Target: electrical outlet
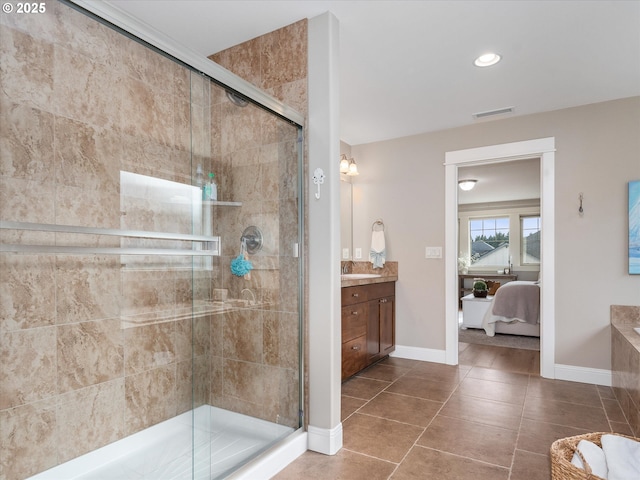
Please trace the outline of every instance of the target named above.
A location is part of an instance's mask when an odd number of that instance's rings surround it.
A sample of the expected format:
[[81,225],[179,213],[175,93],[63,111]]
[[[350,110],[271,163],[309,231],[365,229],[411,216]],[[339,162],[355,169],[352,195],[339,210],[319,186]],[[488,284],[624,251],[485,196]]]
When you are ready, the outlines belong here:
[[442,247],[426,247],[425,250],[425,258],[432,259],[437,259],[442,258]]
[[361,259],[362,257],[362,249],[360,248],[355,248],[355,258],[357,259]]
[[343,248],[342,251],[342,257],[344,260],[348,260],[349,258],[349,249],[347,248]]

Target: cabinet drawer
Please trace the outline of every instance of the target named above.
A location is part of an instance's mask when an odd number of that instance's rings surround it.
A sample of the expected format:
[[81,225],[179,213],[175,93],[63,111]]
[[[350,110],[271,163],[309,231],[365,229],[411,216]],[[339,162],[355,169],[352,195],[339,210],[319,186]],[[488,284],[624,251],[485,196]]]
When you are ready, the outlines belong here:
[[341,317],[342,323],[342,343],[362,335],[366,334],[367,329],[368,311],[369,311],[367,302],[348,306],[342,308],[342,313]]
[[352,340],[342,344],[342,378],[343,380],[358,372],[366,366],[366,335],[363,335]]
[[345,287],[341,288],[341,302],[342,306],[355,304],[356,303],[364,302],[368,300],[368,285],[361,286]]
[[369,285],[368,299],[372,299],[386,297],[395,295],[395,282],[386,282],[382,283],[373,284]]

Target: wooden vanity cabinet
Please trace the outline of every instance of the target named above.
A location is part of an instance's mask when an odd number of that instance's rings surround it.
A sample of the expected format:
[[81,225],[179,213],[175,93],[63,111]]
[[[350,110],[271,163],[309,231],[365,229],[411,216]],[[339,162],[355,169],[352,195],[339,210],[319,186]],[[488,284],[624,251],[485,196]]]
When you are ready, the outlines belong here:
[[346,287],[341,289],[342,313],[341,312],[342,327],[342,379],[348,378],[362,369],[366,366],[367,358],[367,330],[369,315],[368,291],[366,286],[355,286],[353,287]]
[[342,379],[344,380],[389,354],[395,349],[395,282],[379,283],[342,288]]

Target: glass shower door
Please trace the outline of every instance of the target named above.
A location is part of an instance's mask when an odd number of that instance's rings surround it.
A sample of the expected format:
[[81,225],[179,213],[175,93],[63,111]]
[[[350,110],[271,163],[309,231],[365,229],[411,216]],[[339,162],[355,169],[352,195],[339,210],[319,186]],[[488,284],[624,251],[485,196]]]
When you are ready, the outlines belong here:
[[[302,272],[298,249],[302,231],[300,127],[248,101],[245,107],[214,81],[154,49],[65,1],[47,3],[46,14],[3,17],[2,81],[6,107],[1,109],[2,171],[0,175],[0,354],[0,423],[2,468],[7,480],[30,478],[89,478],[99,471],[114,478],[214,478],[227,475],[301,425],[300,291]],[[195,178],[200,164],[205,181],[212,172],[217,184],[217,198],[204,198]],[[242,238],[250,226],[261,233],[261,247],[241,251]],[[230,264],[244,253],[252,268],[249,275],[233,275]]]
[[[213,257],[209,270],[194,268],[194,313],[202,300],[208,305],[204,325],[197,326],[198,318],[194,317],[194,453],[195,478],[223,478],[266,450],[301,426],[300,339],[301,266],[299,252],[301,226],[300,181],[299,176],[301,157],[300,128],[251,102],[241,101],[229,91],[202,76],[192,73],[193,173],[202,170],[205,181],[213,174],[217,194],[215,200],[205,198],[203,202],[203,227],[222,240],[220,256]],[[240,260],[250,267],[247,272],[232,269]],[[208,334],[209,342],[198,347],[200,333]],[[198,351],[207,352],[201,359]]]

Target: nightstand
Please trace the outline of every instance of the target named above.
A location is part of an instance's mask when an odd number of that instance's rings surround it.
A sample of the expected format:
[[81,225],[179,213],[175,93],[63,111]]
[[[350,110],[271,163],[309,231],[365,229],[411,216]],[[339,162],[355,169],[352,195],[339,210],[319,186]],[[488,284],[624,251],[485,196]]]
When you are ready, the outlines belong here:
[[474,294],[468,294],[462,298],[463,319],[462,326],[463,329],[470,328],[482,328],[482,322],[483,318],[490,306],[493,296],[488,296],[485,298],[474,297]]

